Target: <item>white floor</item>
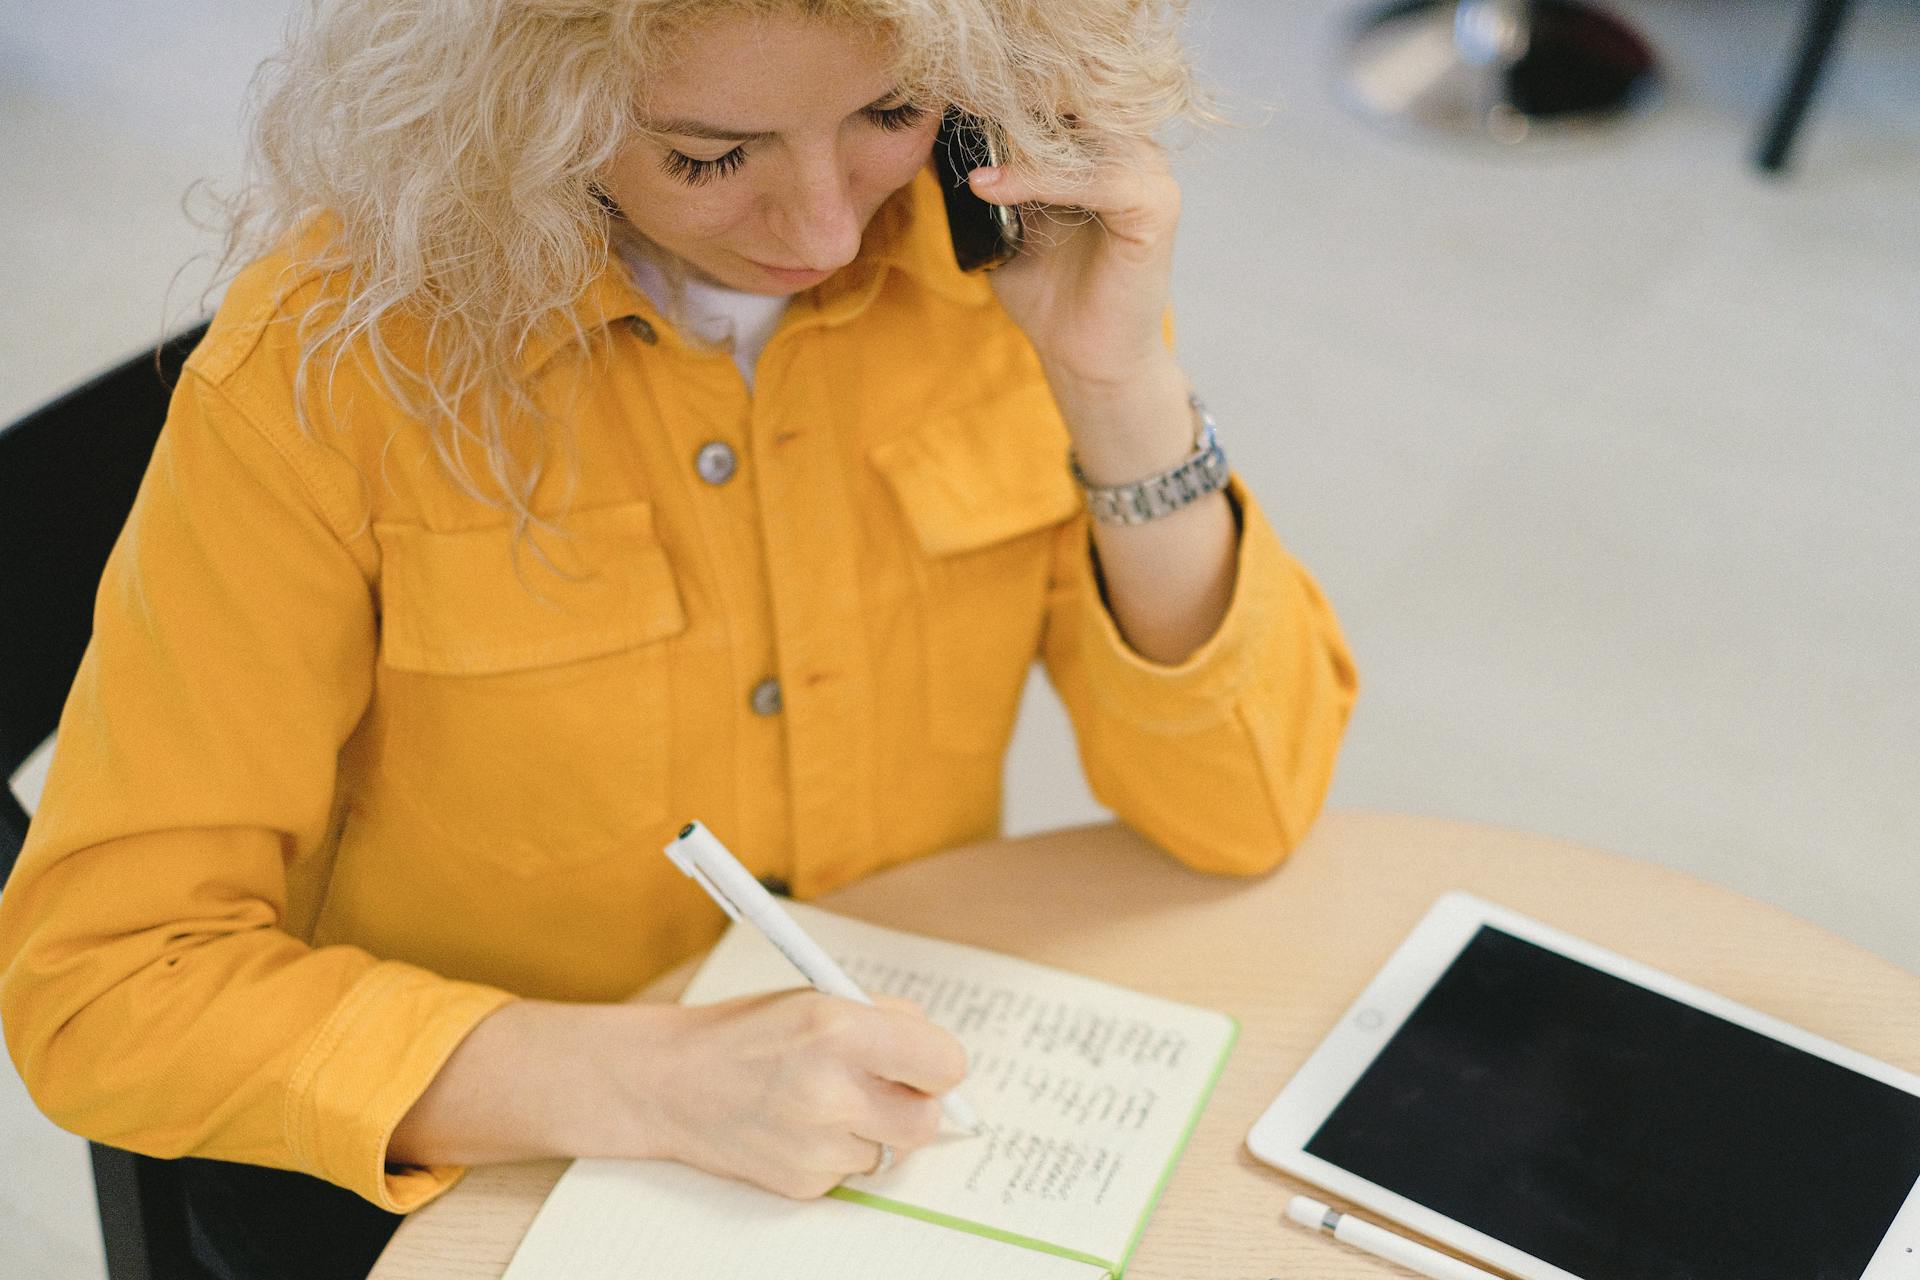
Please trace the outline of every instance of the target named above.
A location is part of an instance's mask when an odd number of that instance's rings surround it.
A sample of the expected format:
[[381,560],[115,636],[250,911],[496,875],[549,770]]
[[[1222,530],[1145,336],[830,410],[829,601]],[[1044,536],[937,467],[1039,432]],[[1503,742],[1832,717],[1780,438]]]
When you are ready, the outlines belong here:
[[[1672,78],[1660,112],[1633,127],[1538,156],[1416,143],[1362,123],[1333,104],[1330,71],[1345,3],[1197,0],[1203,68],[1257,128],[1217,133],[1182,156],[1186,208],[1177,283],[1183,357],[1218,416],[1231,454],[1340,609],[1367,681],[1332,799],[1341,805],[1445,814],[1540,831],[1668,864],[1778,903],[1920,971],[1920,524],[1920,10],[1909,0],[1868,2],[1843,49],[1787,181],[1760,179],[1745,161],[1793,33],[1798,7],[1787,0],[1620,0],[1667,58]],[[0,41],[0,280],[0,419],[11,417],[189,317],[205,274],[173,272],[212,243],[180,217],[179,194],[194,177],[230,173],[242,86],[290,7],[286,0],[115,0],[84,20],[56,0],[12,0]],[[34,1114],[10,1071],[0,1071],[0,1275],[66,1280],[102,1274],[82,1147]],[[1010,827],[1023,832],[1092,815],[1056,705],[1032,698],[1009,768]]]

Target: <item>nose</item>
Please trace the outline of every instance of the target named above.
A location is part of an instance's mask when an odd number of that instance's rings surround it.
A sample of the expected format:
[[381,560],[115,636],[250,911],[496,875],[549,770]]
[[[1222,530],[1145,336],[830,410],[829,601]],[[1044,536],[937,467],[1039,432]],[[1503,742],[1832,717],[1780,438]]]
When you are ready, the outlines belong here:
[[783,264],[825,271],[843,267],[857,256],[863,229],[852,195],[846,166],[832,148],[796,158],[788,188],[772,197],[769,222],[790,255]]

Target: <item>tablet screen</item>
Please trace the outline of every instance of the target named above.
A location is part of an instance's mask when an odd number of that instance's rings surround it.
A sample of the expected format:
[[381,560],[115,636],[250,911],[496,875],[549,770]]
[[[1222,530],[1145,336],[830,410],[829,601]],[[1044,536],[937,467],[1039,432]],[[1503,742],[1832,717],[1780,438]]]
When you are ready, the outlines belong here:
[[1586,1280],[1857,1280],[1920,1175],[1920,1097],[1484,925],[1304,1147],[1307,1152]]

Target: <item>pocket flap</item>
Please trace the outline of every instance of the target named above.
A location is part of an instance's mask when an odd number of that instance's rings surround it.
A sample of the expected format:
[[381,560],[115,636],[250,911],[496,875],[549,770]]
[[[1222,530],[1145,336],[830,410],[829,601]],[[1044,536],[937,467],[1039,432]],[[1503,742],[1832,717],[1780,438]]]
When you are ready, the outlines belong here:
[[979,549],[1065,521],[1081,510],[1081,499],[1067,468],[1068,440],[1063,421],[1043,381],[936,418],[873,449],[871,459],[891,487],[923,548],[932,556]]
[[582,660],[663,639],[685,630],[686,620],[668,559],[654,536],[651,503],[635,502],[573,512],[558,522],[565,535],[532,534],[566,578],[548,570],[530,544],[515,549],[510,525],[447,533],[409,524],[376,523],[373,531],[381,548],[382,660],[402,670],[449,674],[482,675]]

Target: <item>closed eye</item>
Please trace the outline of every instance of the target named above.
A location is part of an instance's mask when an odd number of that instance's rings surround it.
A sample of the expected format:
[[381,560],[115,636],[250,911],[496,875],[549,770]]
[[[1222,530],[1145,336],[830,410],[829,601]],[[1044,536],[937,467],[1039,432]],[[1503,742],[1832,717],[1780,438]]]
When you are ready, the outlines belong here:
[[712,160],[699,160],[670,149],[662,161],[662,168],[672,177],[690,186],[703,185],[717,178],[730,175],[745,161],[745,146],[740,146]]
[[[747,145],[743,144],[720,156],[706,161],[670,149],[662,159],[661,166],[668,175],[689,186],[699,186],[731,175],[745,162]],[[868,107],[861,112],[871,124],[888,131],[901,131],[917,125],[926,113],[926,108],[911,102],[891,107]]]

